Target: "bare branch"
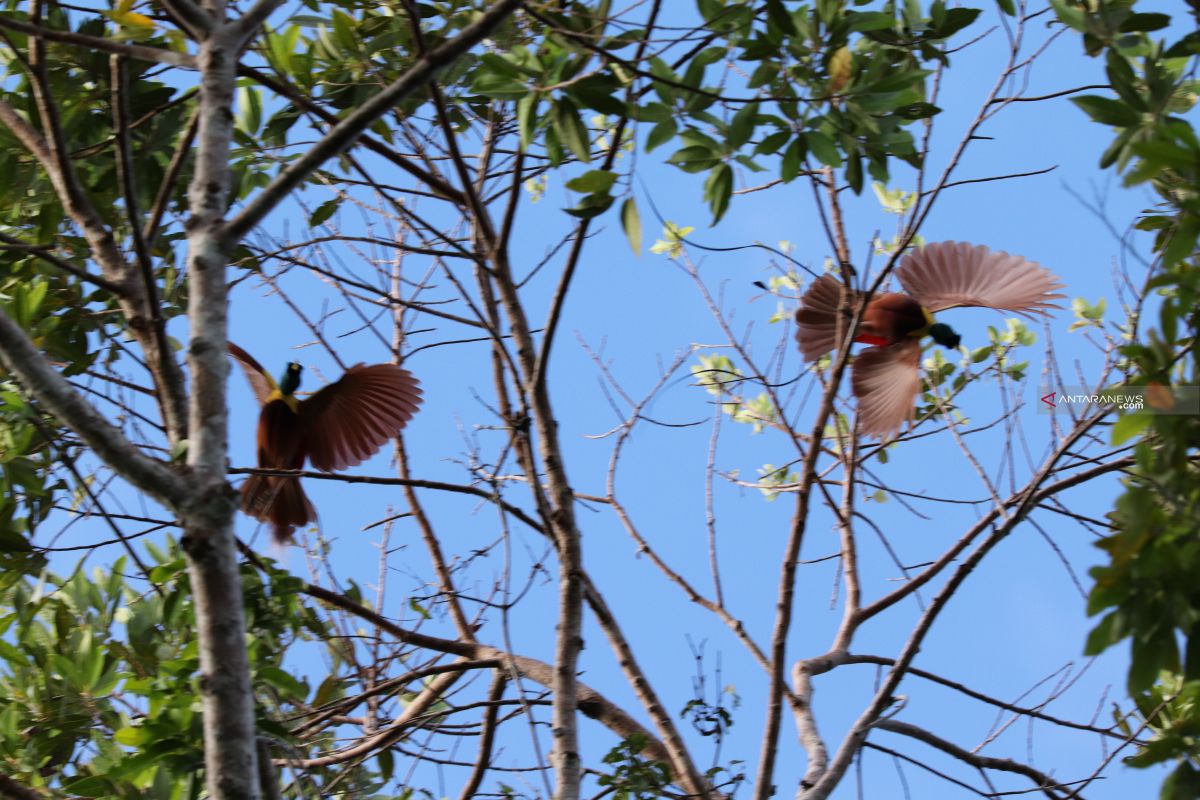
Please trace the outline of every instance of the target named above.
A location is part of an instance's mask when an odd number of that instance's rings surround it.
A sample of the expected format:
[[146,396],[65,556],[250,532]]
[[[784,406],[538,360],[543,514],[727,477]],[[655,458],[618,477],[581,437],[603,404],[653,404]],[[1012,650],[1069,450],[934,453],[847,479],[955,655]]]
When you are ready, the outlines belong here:
[[22,33],[42,40],[77,45],[88,50],[126,56],[139,60],[166,64],[172,66],[194,69],[197,67],[194,57],[188,54],[142,45],[124,43],[111,39],[90,36],[69,31],[60,31],[32,24],[0,15],[0,27]]
[[918,726],[892,719],[883,719],[875,723],[873,727],[913,738],[938,749],[974,767],[1015,773],[1027,777],[1037,785],[1050,800],[1057,800],[1063,796],[1055,791],[1061,784],[1045,774],[1027,765],[1011,760],[980,755],[964,749]]
[[294,161],[244,207],[241,213],[225,226],[223,233],[227,241],[238,242],[321,164],[348,148],[368,126],[399,102],[426,84],[440,71],[481,40],[494,28],[517,9],[524,0],[498,0],[456,37],[417,60],[403,76],[352,112],[336,125],[311,149]]
[[76,392],[64,378],[49,365],[21,328],[4,313],[0,311],[0,360],[20,381],[45,409],[73,430],[103,461],[111,466],[134,485],[168,507],[178,509],[186,500],[189,493],[183,479],[166,464],[145,455]]
[[91,273],[84,269],[62,259],[50,252],[50,245],[37,245],[25,243],[18,238],[0,231],[0,249],[7,249],[25,251],[67,273],[74,275],[82,280],[102,288],[115,295],[120,295],[123,291],[123,287],[102,277]]

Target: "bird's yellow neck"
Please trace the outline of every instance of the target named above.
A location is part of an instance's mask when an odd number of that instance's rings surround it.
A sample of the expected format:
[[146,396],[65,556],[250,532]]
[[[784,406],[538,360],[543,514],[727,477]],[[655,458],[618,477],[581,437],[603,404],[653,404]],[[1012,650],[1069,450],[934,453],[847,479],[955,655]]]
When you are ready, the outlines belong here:
[[913,331],[908,334],[909,337],[920,339],[929,334],[930,329],[935,323],[933,316],[927,309],[922,306],[921,311],[926,323],[923,327]]
[[283,393],[280,389],[276,388],[269,396],[267,401],[268,403],[277,400],[281,400],[290,408],[293,413],[298,413],[298,399],[293,395]]

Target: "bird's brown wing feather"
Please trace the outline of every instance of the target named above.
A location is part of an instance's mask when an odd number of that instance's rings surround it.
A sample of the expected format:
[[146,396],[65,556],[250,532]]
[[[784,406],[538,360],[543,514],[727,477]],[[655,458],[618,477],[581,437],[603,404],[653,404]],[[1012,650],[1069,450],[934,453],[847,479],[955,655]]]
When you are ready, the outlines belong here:
[[229,341],[228,346],[228,352],[241,366],[260,405],[265,405],[273,392],[277,387],[276,383],[257,361],[243,349]]
[[1002,251],[994,252],[983,246],[951,241],[929,244],[906,255],[896,274],[903,288],[931,312],[962,306],[977,306],[1009,311],[1027,316],[1048,313],[1048,309],[1061,308],[1051,301],[1065,296],[1057,291],[1064,287],[1057,277],[1037,263]]
[[[266,475],[250,475],[243,484],[241,490],[241,508],[248,515],[264,522],[270,522],[276,542],[287,542],[296,527],[303,526],[316,519],[316,512],[305,494],[298,478]],[[258,467],[276,469],[302,469],[305,460],[303,431],[300,419],[281,398],[266,403],[261,411],[258,429]]]
[[856,357],[852,370],[852,389],[858,400],[858,419],[860,432],[864,435],[884,437],[897,431],[912,415],[915,397],[921,385],[919,366],[921,347],[915,339],[883,347],[867,348]]
[[796,338],[805,361],[813,361],[836,349],[844,332],[839,330],[840,325],[842,300],[846,291],[851,294],[850,303],[858,303],[859,292],[847,288],[832,275],[822,275],[812,283],[801,299],[801,306],[795,314],[797,326]]
[[421,392],[417,379],[405,369],[390,363],[369,366],[357,365],[350,368],[338,381],[323,388],[298,404],[305,435],[305,443],[309,458],[316,469],[327,471],[337,471],[360,463],[372,455],[403,428],[421,404]]

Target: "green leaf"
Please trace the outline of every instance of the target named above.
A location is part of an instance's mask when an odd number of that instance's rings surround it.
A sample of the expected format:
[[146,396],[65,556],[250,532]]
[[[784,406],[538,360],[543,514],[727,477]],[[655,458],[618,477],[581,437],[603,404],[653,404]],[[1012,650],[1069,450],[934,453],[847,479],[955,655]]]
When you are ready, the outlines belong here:
[[1141,112],[1148,110],[1145,102],[1137,90],[1137,78],[1131,65],[1125,57],[1114,50],[1110,50],[1106,55],[1106,72],[1111,86],[1123,101],[1134,110]]
[[293,57],[301,32],[300,26],[291,25],[280,35],[271,34],[267,36],[267,41],[273,62],[286,74],[295,73],[295,62]]
[[621,210],[621,219],[623,228],[632,250],[635,254],[640,256],[643,242],[643,235],[639,212],[634,197],[629,197],[623,202]]
[[563,144],[583,163],[590,163],[591,159],[590,135],[580,116],[575,104],[567,98],[561,98],[554,102],[553,126]]
[[1120,32],[1149,32],[1169,27],[1171,20],[1170,15],[1161,13],[1148,13],[1138,12],[1130,15],[1122,22],[1119,28]]
[[678,129],[677,124],[674,118],[668,117],[668,118],[656,124],[651,130],[647,137],[645,144],[646,151],[649,152],[673,138],[676,134]]
[[602,170],[591,170],[578,177],[566,182],[565,186],[570,190],[583,193],[588,193],[607,194],[618,177],[614,172]]
[[833,140],[821,132],[813,130],[807,132],[806,137],[808,148],[816,158],[824,164],[831,167],[840,167],[842,163],[842,158]]
[[788,36],[796,36],[798,32],[790,14],[787,10],[782,0],[767,0],[766,5],[767,16],[769,23],[779,29],[780,32]]
[[873,93],[888,94],[901,91],[922,81],[926,77],[932,74],[932,70],[920,69],[896,69],[885,74],[878,80],[868,86],[868,90]]
[[782,130],[765,136],[754,149],[754,154],[759,155],[763,155],[775,153],[788,142],[792,135],[790,131]]
[[1111,431],[1111,445],[1118,446],[1130,439],[1143,433],[1151,421],[1151,415],[1146,409],[1121,416],[1113,425]]
[[755,129],[759,110],[759,103],[747,103],[734,116],[730,123],[727,141],[729,146],[734,149],[739,148],[749,141]]
[[1114,99],[1095,95],[1089,95],[1070,99],[1096,122],[1117,127],[1129,127],[1139,124],[1141,117],[1139,113],[1126,105]]
[[790,144],[785,151],[781,160],[780,171],[780,177],[785,182],[790,182],[797,177],[807,155],[807,143],[805,135],[798,135]]
[[63,785],[63,789],[71,794],[86,797],[106,797],[111,796],[113,785],[111,781],[105,778],[97,776],[89,776],[68,781]]
[[114,732],[113,737],[116,741],[127,746],[134,747],[140,747],[152,741],[154,737],[153,732],[144,726],[127,726],[119,729]]
[[237,103],[238,107],[235,124],[237,129],[248,136],[255,136],[260,128],[262,115],[261,98],[258,89],[250,87],[239,87],[237,94]]
[[258,679],[279,690],[284,696],[299,699],[307,697],[307,686],[286,670],[271,665],[257,668],[256,673]]
[[1123,129],[1101,156],[1099,166],[1103,169],[1107,168],[1120,160],[1122,164],[1127,155],[1127,149],[1138,129],[1130,127]]
[[1200,796],[1200,772],[1185,759],[1181,761],[1164,782],[1161,788],[1160,800],[1194,800]]
[[733,171],[729,164],[721,162],[710,174],[706,181],[704,193],[713,214],[713,224],[719,221],[727,210],[733,187]]
[[1123,615],[1117,610],[1106,615],[1089,634],[1085,645],[1084,654],[1090,656],[1098,655],[1110,646],[1120,641],[1126,634]]
[[310,227],[316,228],[329,219],[339,208],[341,204],[341,198],[334,198],[323,203],[313,211],[309,218],[309,223]]
[[585,197],[576,207],[563,209],[568,213],[578,218],[585,219],[597,216],[605,212],[613,203],[615,199],[611,195],[603,194],[592,194]]
[[933,104],[925,102],[919,102],[897,107],[893,113],[901,118],[911,120],[917,120],[932,117],[941,112],[941,108]]
[[480,71],[473,80],[472,88],[476,93],[499,100],[518,100],[530,93],[530,89],[525,82],[503,75],[486,71]]
[[856,152],[848,153],[845,172],[845,178],[850,188],[856,195],[861,194],[864,184],[864,177],[861,156]]
[[947,10],[945,20],[932,34],[935,38],[944,39],[949,37],[972,24],[981,13],[981,9],[956,7]]
[[520,139],[522,149],[527,150],[533,140],[539,118],[537,113],[540,100],[540,95],[536,92],[528,92],[521,97],[517,104],[517,114]]
[[710,147],[703,145],[692,145],[679,149],[668,158],[667,162],[675,165],[687,172],[700,172],[711,168],[721,161],[719,157]]
[[893,14],[879,11],[858,12],[850,11],[846,14],[850,22],[850,30],[858,32],[885,30],[892,30],[896,24],[896,20]]

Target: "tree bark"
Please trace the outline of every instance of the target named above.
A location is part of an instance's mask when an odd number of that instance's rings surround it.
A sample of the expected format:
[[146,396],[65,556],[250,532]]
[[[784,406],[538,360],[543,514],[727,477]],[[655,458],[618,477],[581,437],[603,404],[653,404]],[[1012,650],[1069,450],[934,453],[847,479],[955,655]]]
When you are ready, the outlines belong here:
[[189,188],[191,218],[188,223],[189,319],[191,329],[188,356],[193,385],[189,405],[189,460],[194,494],[181,513],[199,635],[207,785],[212,800],[237,800],[260,797],[254,719],[254,702],[249,668],[239,564],[233,530],[235,497],[226,480],[227,419],[226,380],[228,374],[226,265],[232,243],[224,233],[223,222],[230,185],[229,152],[232,140],[238,39],[228,27],[215,29],[199,48],[201,83],[195,176]]

